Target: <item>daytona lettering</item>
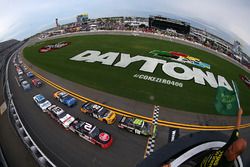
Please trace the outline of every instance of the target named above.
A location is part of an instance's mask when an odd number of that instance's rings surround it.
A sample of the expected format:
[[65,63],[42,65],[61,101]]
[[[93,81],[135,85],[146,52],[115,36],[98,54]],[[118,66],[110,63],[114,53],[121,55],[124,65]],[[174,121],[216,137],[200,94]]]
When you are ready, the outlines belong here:
[[[82,61],[90,63],[100,62],[101,64],[118,67],[124,68],[128,67],[131,63],[138,62],[144,62],[142,66],[138,70],[144,72],[153,73],[158,65],[162,65],[162,71],[167,75],[179,80],[193,80],[197,84],[203,85],[205,86],[207,82],[209,86],[216,89],[219,86],[225,87],[229,90],[233,90],[231,86],[228,82],[223,76],[217,75],[217,80],[214,74],[208,71],[204,72],[200,69],[195,67],[190,68],[183,64],[176,62],[168,62],[165,60],[137,55],[132,57],[128,54],[115,52],[110,52],[102,54],[101,55],[101,51],[87,50],[69,59],[75,61]],[[170,84],[174,86],[178,85],[181,87],[184,85],[181,86],[175,82],[171,82],[170,80],[165,80],[161,78],[157,78],[153,76],[141,75],[137,77],[134,75],[135,78],[137,78],[170,85]],[[181,69],[182,72],[177,71],[176,69]],[[117,58],[120,61],[116,62]]]

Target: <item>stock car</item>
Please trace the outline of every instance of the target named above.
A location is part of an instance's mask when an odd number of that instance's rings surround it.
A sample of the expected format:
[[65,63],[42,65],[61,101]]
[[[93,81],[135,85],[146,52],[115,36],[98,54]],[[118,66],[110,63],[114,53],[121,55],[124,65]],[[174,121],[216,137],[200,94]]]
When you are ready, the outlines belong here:
[[31,90],[31,85],[27,82],[29,81],[23,80],[21,83],[22,88],[26,91]]
[[55,105],[52,105],[48,107],[47,110],[48,114],[59,123],[63,125],[64,128],[68,129],[70,125],[70,124],[74,122],[75,118],[69,114],[68,114],[61,108]]
[[24,65],[22,66],[21,67],[24,72],[26,72],[28,71],[28,68]]
[[18,75],[23,75],[23,71],[18,67],[16,67],[16,71]]
[[77,104],[77,103],[76,99],[71,96],[67,93],[62,91],[58,91],[54,93],[53,96],[55,98],[59,100],[59,102],[60,102],[64,104],[69,107],[71,107]]
[[155,135],[156,131],[156,127],[152,125],[151,124],[144,121],[144,120],[133,117],[127,117],[123,116],[119,122],[118,125],[119,128],[128,130],[129,132],[134,133],[139,135],[150,136]]
[[43,112],[46,112],[46,110],[50,105],[51,107],[51,103],[43,96],[44,95],[38,94],[34,96],[33,95],[33,99],[40,109],[42,109]]
[[19,78],[18,79],[18,80],[20,84],[23,80],[24,82],[24,79],[22,75],[21,75],[17,77]]
[[42,81],[40,79],[36,78],[34,79],[32,79],[32,84],[36,87],[41,87],[42,85]]
[[32,78],[34,77],[34,74],[32,72],[28,72],[26,73],[27,77]]
[[108,124],[113,124],[115,122],[116,118],[116,114],[112,111],[105,108],[101,106],[91,102],[88,102],[84,103],[80,109],[82,112],[87,113],[91,116],[95,118]]
[[100,129],[94,125],[91,124],[87,122],[81,120],[77,118],[71,125],[69,128],[71,131],[77,134],[82,138],[92,143],[92,144],[96,144],[100,146],[101,148],[105,149],[111,146],[113,140],[111,134],[101,129]]

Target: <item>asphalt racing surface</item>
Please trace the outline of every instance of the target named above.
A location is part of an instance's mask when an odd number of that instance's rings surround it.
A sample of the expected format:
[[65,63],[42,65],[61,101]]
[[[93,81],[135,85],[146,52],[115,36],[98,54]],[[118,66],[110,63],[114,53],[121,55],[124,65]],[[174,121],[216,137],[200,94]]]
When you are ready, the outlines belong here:
[[[57,89],[45,83],[41,88],[32,87],[31,91],[25,92],[17,82],[15,68],[11,60],[9,71],[9,77],[12,95],[19,114],[26,128],[39,147],[57,166],[85,166],[89,167],[102,166],[119,166],[130,167],[134,166],[144,158],[145,150],[148,142],[148,138],[143,136],[139,136],[120,129],[117,126],[117,122],[122,117],[118,116],[115,125],[108,125],[84,114],[79,110],[82,102],[78,100],[78,104],[72,108],[68,108],[53,98],[52,95]],[[111,133],[114,139],[111,147],[105,150],[97,146],[92,144],[69,131],[66,130],[54,120],[50,118],[48,114],[42,112],[35,104],[32,99],[33,96],[40,93],[42,94],[54,104],[56,104],[75,117],[78,117],[91,123]],[[98,101],[127,111],[134,111],[147,117],[152,117],[153,113],[153,105],[149,105],[138,102],[133,102],[131,106],[129,100],[93,90],[84,87],[45,72],[38,68],[28,64],[33,70],[52,81],[74,92]],[[159,119],[200,125],[233,125],[234,121],[234,118],[224,117],[213,117],[207,115],[187,113],[166,108],[160,108],[160,115]],[[169,128],[164,126],[158,126],[158,131],[156,141],[155,150],[168,143],[169,132]],[[243,154],[243,158],[245,166],[249,165],[250,163],[248,156],[250,153],[249,149]],[[249,128],[241,130],[242,136],[247,138],[249,144],[250,143]],[[195,131],[181,130],[180,131],[181,136],[194,132]],[[249,123],[248,119],[243,119],[243,123]],[[224,132],[229,135],[231,131]],[[31,80],[26,77],[24,78],[31,82]]]
[[[9,76],[12,95],[19,114],[22,120],[24,120],[24,124],[30,134],[37,143],[37,144],[52,161],[58,166],[87,166],[91,167],[98,166],[135,166],[139,161],[143,160],[145,148],[147,143],[147,138],[143,136],[140,136],[118,129],[117,124],[112,125],[108,125],[84,114],[80,110],[80,105],[82,104],[79,100],[77,105],[72,108],[68,108],[53,98],[52,93],[56,91],[56,89],[46,84],[39,88],[32,87],[32,91],[25,92],[18,83],[16,78],[17,76],[13,63],[11,63],[10,66]],[[41,111],[34,103],[32,97],[39,93],[43,94],[51,102],[59,106],[72,115],[87,121],[111,133],[114,139],[111,147],[105,150],[97,146],[92,144],[69,131],[66,130],[54,120],[50,118],[48,114]],[[26,77],[29,82],[31,80]]]

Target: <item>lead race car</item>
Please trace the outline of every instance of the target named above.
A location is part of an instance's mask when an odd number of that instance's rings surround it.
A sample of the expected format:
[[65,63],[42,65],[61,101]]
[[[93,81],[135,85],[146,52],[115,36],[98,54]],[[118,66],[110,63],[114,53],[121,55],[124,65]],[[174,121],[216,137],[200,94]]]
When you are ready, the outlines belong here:
[[59,102],[63,103],[64,104],[69,107],[71,107],[77,104],[77,100],[71,96],[67,93],[62,91],[58,91],[54,93],[53,96],[55,98],[59,100]]
[[127,117],[123,116],[119,122],[118,125],[119,128],[128,130],[129,132],[134,133],[140,135],[149,136],[156,135],[156,126],[153,125],[149,123],[144,121],[144,120],[133,117]]
[[95,118],[108,124],[113,124],[115,122],[116,118],[116,114],[112,111],[105,108],[101,106],[91,102],[87,102],[83,104],[80,110],[85,113],[89,113],[89,115]]
[[47,108],[47,110],[48,114],[60,124],[62,124],[64,128],[68,129],[71,124],[75,119],[74,117],[67,113],[61,108],[60,107],[55,105],[51,105],[51,106]]
[[113,140],[111,134],[99,128],[92,124],[81,120],[77,118],[71,125],[69,128],[71,131],[77,134],[82,138],[90,142],[90,143],[99,145],[101,148],[105,149],[111,146]]

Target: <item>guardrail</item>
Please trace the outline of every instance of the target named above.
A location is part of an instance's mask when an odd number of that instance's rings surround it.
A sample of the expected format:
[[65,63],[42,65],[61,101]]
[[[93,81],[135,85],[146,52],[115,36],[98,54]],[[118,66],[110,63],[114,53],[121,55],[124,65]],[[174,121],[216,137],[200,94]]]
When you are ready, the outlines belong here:
[[6,64],[5,79],[5,90],[6,100],[9,116],[10,119],[18,134],[22,140],[25,145],[31,153],[35,160],[38,162],[39,166],[44,167],[56,167],[56,166],[40,149],[33,140],[24,126],[19,116],[13,100],[12,97],[12,95],[9,86],[8,75],[8,71],[9,63],[11,59],[17,52],[17,51],[11,55]]

